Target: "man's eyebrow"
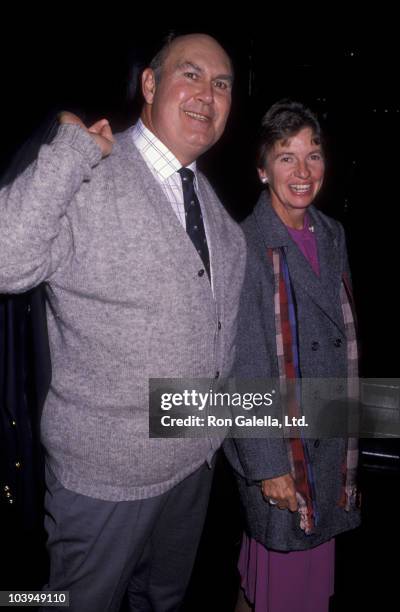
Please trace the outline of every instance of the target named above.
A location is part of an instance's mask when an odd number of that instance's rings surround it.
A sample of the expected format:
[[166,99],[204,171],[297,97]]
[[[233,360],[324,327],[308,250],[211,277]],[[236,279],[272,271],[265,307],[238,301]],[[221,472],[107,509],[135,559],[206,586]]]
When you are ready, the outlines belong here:
[[194,63],[190,61],[183,61],[183,62],[178,64],[177,67],[179,69],[183,69],[190,68],[195,70],[199,72],[203,72],[203,70],[201,67]]
[[[199,73],[203,73],[204,71],[201,67],[194,63],[190,61],[182,61],[184,62],[178,64],[177,67],[178,70],[187,69],[189,68],[198,72]],[[215,77],[215,79],[221,80],[225,80],[231,83],[232,84],[234,79],[232,74],[220,74]]]

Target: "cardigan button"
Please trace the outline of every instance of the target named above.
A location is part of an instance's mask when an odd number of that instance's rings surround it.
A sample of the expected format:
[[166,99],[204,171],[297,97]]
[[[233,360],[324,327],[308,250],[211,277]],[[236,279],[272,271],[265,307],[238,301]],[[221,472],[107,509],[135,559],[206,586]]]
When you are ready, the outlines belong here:
[[336,347],[340,347],[342,344],[342,340],[341,338],[337,338],[336,340],[335,338],[334,345]]
[[317,341],[313,341],[311,345],[311,349],[314,351],[317,351],[319,347],[319,342]]
[[218,330],[222,330],[221,329],[222,326],[220,321],[218,321]]
[[220,373],[218,370],[215,374],[215,379],[218,379],[220,377]]
[[204,275],[205,271],[204,269],[200,269],[198,272],[198,276],[201,277]]
[[318,439],[317,438],[314,442],[314,447],[317,448],[320,446],[320,440]]

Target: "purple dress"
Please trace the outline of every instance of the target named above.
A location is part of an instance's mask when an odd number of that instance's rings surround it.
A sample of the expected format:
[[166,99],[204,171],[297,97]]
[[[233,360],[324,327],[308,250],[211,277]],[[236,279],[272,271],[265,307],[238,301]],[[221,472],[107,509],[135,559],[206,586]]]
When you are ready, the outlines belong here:
[[[269,550],[255,540],[244,534],[238,564],[241,580],[241,586],[248,600],[254,607],[255,612],[329,612],[329,599],[334,591],[334,574],[335,546],[334,539],[306,551],[282,552]],[[311,265],[315,273],[319,276],[319,266],[316,240],[313,229],[306,214],[303,229],[298,230],[287,227],[289,234]]]
[[254,607],[254,612],[329,612],[329,598],[334,592],[334,573],[335,543],[334,539],[306,551],[282,552],[268,550],[261,544],[244,534],[239,558],[238,567],[241,578],[241,586],[248,600]]

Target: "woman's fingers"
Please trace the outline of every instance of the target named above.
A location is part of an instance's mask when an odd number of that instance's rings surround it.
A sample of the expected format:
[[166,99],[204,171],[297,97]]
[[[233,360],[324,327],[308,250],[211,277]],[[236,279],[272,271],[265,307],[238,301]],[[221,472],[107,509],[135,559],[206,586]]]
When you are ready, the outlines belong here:
[[289,473],[275,478],[263,480],[261,484],[262,492],[266,500],[270,502],[273,506],[276,504],[279,509],[288,509],[294,512],[298,507],[294,482],[292,477]]

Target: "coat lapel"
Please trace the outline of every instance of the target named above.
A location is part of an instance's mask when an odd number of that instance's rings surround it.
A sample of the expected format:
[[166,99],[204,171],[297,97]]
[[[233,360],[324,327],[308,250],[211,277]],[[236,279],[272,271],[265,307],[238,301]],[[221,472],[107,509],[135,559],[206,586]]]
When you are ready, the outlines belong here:
[[263,193],[254,211],[254,215],[263,238],[265,248],[273,248],[284,247],[287,258],[291,279],[296,291],[305,291],[309,297],[332,321],[344,334],[341,311],[338,299],[341,279],[340,256],[335,238],[333,233],[315,208],[310,207],[309,214],[312,221],[317,242],[317,247],[320,270],[320,276],[316,275],[311,266],[295,243],[291,238],[284,225],[273,209],[268,198]]

